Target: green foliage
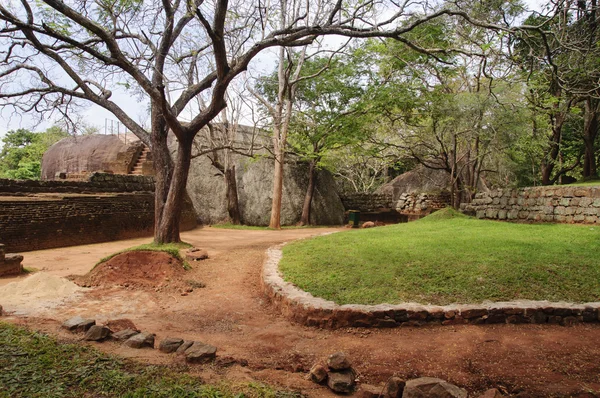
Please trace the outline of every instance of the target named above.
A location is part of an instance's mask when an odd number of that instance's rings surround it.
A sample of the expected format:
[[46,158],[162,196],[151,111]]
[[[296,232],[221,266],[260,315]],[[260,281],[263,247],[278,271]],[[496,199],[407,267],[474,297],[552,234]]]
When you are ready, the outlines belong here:
[[136,398],[148,397],[183,398],[200,398],[301,397],[296,393],[283,391],[279,392],[268,386],[257,383],[250,383],[246,385],[226,385],[212,386],[204,384],[199,378],[185,374],[188,368],[184,366],[171,367],[139,364],[101,353],[93,348],[78,344],[67,344],[58,342],[49,336],[5,323],[0,324],[0,397],[5,398],[32,397],[113,397]]
[[52,144],[69,135],[65,131],[57,127],[52,127],[41,133],[37,133],[24,129],[9,131],[2,140],[3,146],[0,155],[0,178],[21,179],[39,179],[41,174],[41,161],[44,153]]
[[414,302],[440,304],[481,302],[485,300],[499,301],[521,299],[584,302],[599,301],[600,294],[600,227],[558,224],[520,224],[478,220],[462,216],[448,209],[415,222],[369,229],[353,230],[296,242],[285,246],[280,268],[286,280],[315,295],[342,304],[368,304]]

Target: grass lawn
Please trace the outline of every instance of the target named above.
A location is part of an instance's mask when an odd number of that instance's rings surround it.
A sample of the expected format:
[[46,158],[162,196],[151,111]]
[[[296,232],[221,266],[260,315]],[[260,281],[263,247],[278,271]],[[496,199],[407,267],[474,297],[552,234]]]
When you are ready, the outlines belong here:
[[592,226],[552,224],[522,224],[477,220],[447,209],[415,222],[368,229],[352,230],[293,243],[284,247],[280,268],[286,280],[315,295],[342,304],[367,304],[417,302],[425,304],[476,303],[486,300],[497,301],[520,299],[584,302],[600,301],[600,227]]
[[574,182],[576,183],[561,185],[557,185],[562,187],[577,186],[600,186],[600,180],[589,180],[591,181]]
[[266,385],[254,383],[234,386],[230,385],[210,386],[202,383],[201,379],[184,374],[185,367],[170,368],[172,367],[143,365],[109,356],[91,348],[76,344],[65,344],[45,335],[0,322],[0,398],[28,397],[52,398],[57,397],[101,397],[138,398],[153,397],[177,398],[184,397],[226,398],[258,397],[288,398],[301,396],[292,392],[279,392]]
[[[266,230],[277,231],[277,229],[273,229],[266,226],[259,226],[241,225],[237,225],[229,223],[221,223],[219,224],[215,224],[211,225],[212,228],[225,229],[248,230]],[[313,226],[315,225],[297,226],[291,225],[289,226],[282,226],[281,230],[282,229],[296,229],[317,228],[325,228],[328,226]]]

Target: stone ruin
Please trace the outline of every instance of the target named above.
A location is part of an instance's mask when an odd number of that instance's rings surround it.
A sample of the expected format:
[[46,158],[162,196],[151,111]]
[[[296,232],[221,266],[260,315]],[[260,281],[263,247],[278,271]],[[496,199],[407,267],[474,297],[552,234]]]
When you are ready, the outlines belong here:
[[5,245],[0,243],[0,277],[10,275],[17,275],[23,272],[23,268],[22,264],[23,256],[18,254],[5,254]]

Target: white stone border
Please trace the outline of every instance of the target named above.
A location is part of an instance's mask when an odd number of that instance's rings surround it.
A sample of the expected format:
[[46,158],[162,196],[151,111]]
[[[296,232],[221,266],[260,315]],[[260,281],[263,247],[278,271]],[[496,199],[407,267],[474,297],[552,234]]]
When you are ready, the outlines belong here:
[[598,322],[600,315],[600,302],[577,304],[565,302],[535,301],[486,302],[479,304],[455,304],[444,306],[425,305],[414,303],[367,305],[339,305],[324,299],[315,297],[283,279],[278,267],[281,259],[284,243],[270,248],[266,251],[267,257],[263,265],[261,282],[263,291],[270,301],[287,317],[304,325],[333,328],[348,327],[383,327],[416,326],[427,324],[439,324],[444,325],[461,324],[522,323],[549,323],[567,325],[582,322]]

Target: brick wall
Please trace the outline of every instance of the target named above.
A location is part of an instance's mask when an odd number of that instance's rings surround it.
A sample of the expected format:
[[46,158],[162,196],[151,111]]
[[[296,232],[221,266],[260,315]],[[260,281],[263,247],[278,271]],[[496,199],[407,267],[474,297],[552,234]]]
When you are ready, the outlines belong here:
[[466,213],[474,215],[479,218],[504,220],[569,223],[587,223],[591,224],[599,222],[600,208],[600,187],[581,187],[550,186],[546,187],[535,187],[510,190],[495,190],[488,193],[478,193],[472,203],[462,205],[461,209]]
[[25,195],[35,193],[85,193],[124,192],[138,192],[143,191],[150,192],[154,192],[154,179],[150,176],[107,174],[106,173],[91,173],[86,181],[76,180],[56,180],[46,181],[18,180],[0,179],[0,195]]
[[[39,182],[0,180],[0,242],[5,244],[7,252],[18,252],[93,243],[145,236],[151,236],[153,232],[154,210],[153,179],[148,177],[95,174],[88,182],[74,182],[52,181]],[[187,199],[182,216],[181,229],[186,230],[196,226],[196,216],[191,202]]]

